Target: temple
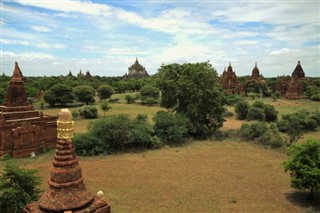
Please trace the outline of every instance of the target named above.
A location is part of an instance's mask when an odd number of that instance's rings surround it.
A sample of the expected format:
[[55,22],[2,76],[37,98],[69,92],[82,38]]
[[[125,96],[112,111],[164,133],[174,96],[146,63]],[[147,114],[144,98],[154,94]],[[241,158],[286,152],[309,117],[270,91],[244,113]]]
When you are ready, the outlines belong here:
[[128,68],[128,74],[125,74],[124,77],[127,78],[138,78],[136,79],[147,77],[149,76],[145,68],[146,67],[144,67],[139,63],[137,58],[136,57],[135,63],[131,66]]
[[252,71],[252,73],[250,77],[250,80],[263,80],[263,78],[262,73],[260,76],[260,72],[258,66],[257,68],[257,63],[256,61],[255,66]]
[[22,78],[22,73],[16,61],[11,81],[10,82],[5,95],[4,104],[0,106],[0,157],[7,154],[10,155],[14,158],[29,156],[31,152],[39,153],[41,150],[54,147],[56,139],[56,117],[43,115],[43,113],[35,110],[31,104],[27,102],[27,97]]
[[220,83],[226,92],[226,93],[230,94],[239,93],[239,92],[237,88],[239,84],[236,74],[231,65],[231,62],[229,62],[229,67],[228,65],[227,71],[225,68],[220,79]]
[[78,158],[76,157],[72,139],[73,137],[74,124],[71,113],[68,109],[62,109],[59,113],[57,124],[57,132],[56,153],[50,171],[50,177],[48,181],[49,188],[40,198],[38,202],[33,202],[27,205],[23,210],[24,213],[45,213],[60,212],[89,213],[110,213],[111,209],[107,202],[102,199],[101,197],[95,196],[88,191],[85,186]]

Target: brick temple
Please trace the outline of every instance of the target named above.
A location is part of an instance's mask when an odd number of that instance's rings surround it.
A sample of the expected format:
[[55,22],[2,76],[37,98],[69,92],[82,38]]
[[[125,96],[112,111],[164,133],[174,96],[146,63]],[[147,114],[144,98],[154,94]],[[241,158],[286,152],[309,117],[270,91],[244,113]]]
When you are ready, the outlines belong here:
[[74,124],[71,113],[68,109],[62,109],[59,113],[57,124],[57,132],[56,153],[50,171],[50,179],[48,180],[49,188],[40,198],[38,202],[32,202],[25,207],[23,211],[25,213],[40,213],[65,212],[72,213],[70,212],[79,213],[110,213],[111,211],[110,206],[101,197],[95,196],[88,191],[85,186],[84,181],[78,159],[76,157],[72,139],[73,137]]
[[238,93],[240,92],[238,88],[239,84],[236,74],[231,65],[231,62],[229,62],[229,67],[228,65],[227,71],[225,68],[220,79],[220,83],[226,92],[226,93],[231,94]]
[[128,73],[124,75],[124,78],[133,78],[140,79],[146,77],[150,76],[149,75],[144,66],[142,66],[139,62],[137,58],[136,58],[135,62],[128,68]]
[[252,73],[250,77],[250,80],[262,81],[263,79],[262,73],[261,75],[258,67],[257,64],[257,62],[255,62],[255,65],[252,71]]
[[56,117],[52,116],[43,115],[43,113],[35,110],[31,104],[27,102],[27,97],[22,78],[22,73],[16,61],[11,81],[8,87],[5,95],[4,104],[0,106],[0,157],[7,154],[10,155],[14,158],[29,156],[31,152],[39,153],[42,149],[53,148],[55,144],[57,132],[56,131]]

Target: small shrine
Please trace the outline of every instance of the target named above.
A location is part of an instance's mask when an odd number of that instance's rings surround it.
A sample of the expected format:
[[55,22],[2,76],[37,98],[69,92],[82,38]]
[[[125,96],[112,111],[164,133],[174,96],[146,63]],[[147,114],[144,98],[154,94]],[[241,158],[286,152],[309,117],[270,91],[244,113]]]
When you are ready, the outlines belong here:
[[142,78],[150,76],[149,75],[146,70],[145,67],[140,64],[137,58],[136,59],[133,65],[131,65],[128,69],[128,73],[123,76],[126,78],[139,78],[137,79]]
[[32,105],[28,102],[21,71],[16,61],[12,77],[5,95],[4,104],[0,106],[0,157],[7,154],[10,155],[14,158],[30,156],[32,152],[38,153],[43,149],[53,148],[56,140],[56,117],[52,116],[43,115],[43,113],[35,110]]
[[59,112],[57,124],[57,130],[56,153],[50,171],[50,179],[48,180],[49,188],[40,198],[38,202],[34,202],[27,205],[23,210],[24,213],[46,213],[59,212],[88,213],[110,213],[111,211],[110,207],[107,202],[102,199],[101,197],[95,196],[88,191],[85,186],[78,158],[76,157],[72,139],[73,137],[74,124],[71,113],[68,109],[63,109]]
[[250,80],[256,80],[260,81],[264,79],[263,78],[262,74],[260,74],[259,68],[257,66],[257,62],[255,62],[255,66],[252,71],[252,73],[250,77]]
[[92,78],[92,74],[91,76],[90,71],[86,71],[85,78],[87,79],[91,79]]
[[231,94],[237,93],[241,92],[237,90],[239,83],[236,74],[231,65],[231,62],[229,62],[229,67],[228,65],[227,71],[225,68],[220,78],[220,83],[226,92],[226,93]]

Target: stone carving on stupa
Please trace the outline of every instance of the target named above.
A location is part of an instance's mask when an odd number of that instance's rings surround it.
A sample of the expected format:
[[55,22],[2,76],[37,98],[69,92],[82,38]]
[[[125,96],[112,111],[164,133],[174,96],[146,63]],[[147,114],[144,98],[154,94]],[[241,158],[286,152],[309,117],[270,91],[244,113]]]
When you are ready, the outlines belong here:
[[7,154],[10,155],[14,158],[30,156],[31,152],[39,153],[43,149],[53,148],[56,140],[56,117],[53,116],[43,115],[42,112],[36,111],[30,103],[28,103],[27,96],[24,85],[22,73],[16,61],[12,77],[6,92],[3,105],[0,105],[1,122],[0,123],[0,157]]
[[111,209],[107,202],[99,197],[94,195],[85,188],[84,180],[78,158],[76,157],[75,150],[73,146],[73,138],[74,124],[71,113],[68,109],[63,109],[59,112],[57,124],[57,134],[56,151],[50,172],[50,177],[48,181],[49,188],[40,198],[38,202],[29,203],[22,212],[27,213],[72,212],[75,213],[107,213],[111,212]]

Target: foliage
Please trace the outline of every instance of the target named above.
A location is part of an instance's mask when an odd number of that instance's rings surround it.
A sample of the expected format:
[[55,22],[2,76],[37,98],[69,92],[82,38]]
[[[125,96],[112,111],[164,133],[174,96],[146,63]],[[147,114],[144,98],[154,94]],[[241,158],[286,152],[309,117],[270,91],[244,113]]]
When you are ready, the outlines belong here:
[[104,112],[104,116],[105,118],[105,113],[111,109],[111,107],[106,100],[102,100],[100,104],[100,106],[102,110]]
[[216,71],[209,62],[204,62],[200,63],[186,63],[181,65],[177,64],[162,65],[159,70],[157,83],[161,92],[161,105],[169,109],[171,109],[177,112],[182,113],[187,116],[195,129],[194,134],[195,137],[202,138],[206,137],[210,135],[219,128],[222,127],[224,120],[223,116],[225,100],[224,94],[218,80],[217,72]]
[[311,98],[312,101],[320,101],[320,93],[319,93],[312,95]]
[[226,95],[226,103],[228,106],[232,106],[236,104],[236,103],[240,101],[244,101],[244,97],[243,97],[239,95],[234,94],[230,95]]
[[320,87],[318,87],[315,85],[308,85],[305,91],[304,90],[304,95],[305,95],[310,98],[312,99],[312,95],[313,96],[317,94],[320,94]]
[[313,192],[320,191],[320,140],[309,140],[303,143],[293,145],[288,148],[288,152],[290,157],[290,159],[284,162],[284,168],[286,172],[289,171],[291,178],[291,186],[298,189],[305,189],[310,190],[310,198],[313,198]]
[[116,82],[113,86],[114,90],[118,93],[125,93],[123,92],[127,91],[128,87],[127,89],[127,85],[126,81],[120,81]]
[[153,131],[151,126],[148,122],[147,119],[143,118],[145,116],[137,116],[137,118],[132,121],[128,117],[121,115],[115,116],[107,119],[100,119],[92,123],[89,127],[88,134],[89,134],[102,141],[109,149],[110,153],[128,150],[134,148],[157,148],[161,146],[161,142],[158,138],[153,136]]
[[97,89],[98,94],[100,100],[106,99],[111,97],[113,93],[113,91],[112,87],[109,86],[109,85],[103,84],[105,85],[101,85],[98,89],[98,91]]
[[68,103],[72,103],[73,102],[75,98],[72,92],[72,87],[68,86],[69,85],[61,84],[60,83],[53,86],[48,90],[44,93],[44,100],[51,106],[53,106],[57,104],[62,106],[66,106]]
[[264,121],[265,119],[264,109],[259,107],[251,106],[250,106],[248,111],[247,118],[249,120],[257,120]]
[[109,103],[118,103],[120,99],[118,98],[111,98],[110,100],[109,98]]
[[147,86],[143,86],[140,90],[139,92],[140,94],[140,99],[142,100],[146,100],[144,99],[149,98],[158,99],[159,97],[159,89],[155,87],[150,85],[145,85]]
[[265,121],[269,122],[273,122],[277,121],[278,117],[278,113],[275,108],[274,106],[270,105],[265,105],[264,110],[265,117]]
[[125,98],[127,102],[127,104],[129,104],[134,103],[136,99],[135,96],[131,95],[126,95]]
[[248,113],[249,109],[249,103],[245,101],[238,101],[235,106],[235,111],[237,115],[237,117],[239,120],[243,120],[247,118]]
[[266,123],[264,122],[255,122],[250,125],[245,123],[244,125],[243,123],[240,129],[240,135],[245,139],[249,140],[253,140],[260,137],[267,131],[268,127]]
[[73,109],[72,114],[73,119],[78,119],[80,115],[80,114],[78,110],[74,110]]
[[85,106],[84,108],[83,106],[82,112],[82,116],[86,119],[90,119],[97,118],[98,116],[98,111],[96,107],[94,106]]
[[108,152],[108,148],[107,144],[103,143],[102,141],[95,137],[87,133],[82,133],[84,134],[75,134],[75,135],[73,139],[73,143],[75,147],[76,154],[82,156],[93,156],[101,154],[107,154]]
[[145,105],[150,106],[157,105],[158,104],[158,100],[151,97],[148,97],[144,99],[141,103]]
[[95,92],[93,88],[91,86],[85,85],[82,85],[75,87],[73,90],[75,96],[77,100],[77,101],[85,103],[87,106],[89,103],[93,103],[95,102],[94,95],[95,97]]
[[41,181],[39,177],[35,176],[36,170],[29,170],[23,169],[11,164],[7,164],[4,169],[0,177],[0,206],[1,212],[5,212],[16,213],[21,212],[25,205],[33,201],[38,200],[40,192],[41,192],[38,187]]
[[188,119],[185,115],[179,113],[175,113],[175,114],[171,112],[160,111],[155,114],[155,115],[153,119],[155,123],[153,128],[155,133],[164,143],[169,144],[174,144],[179,143],[184,141],[188,136],[190,125],[190,123]]

